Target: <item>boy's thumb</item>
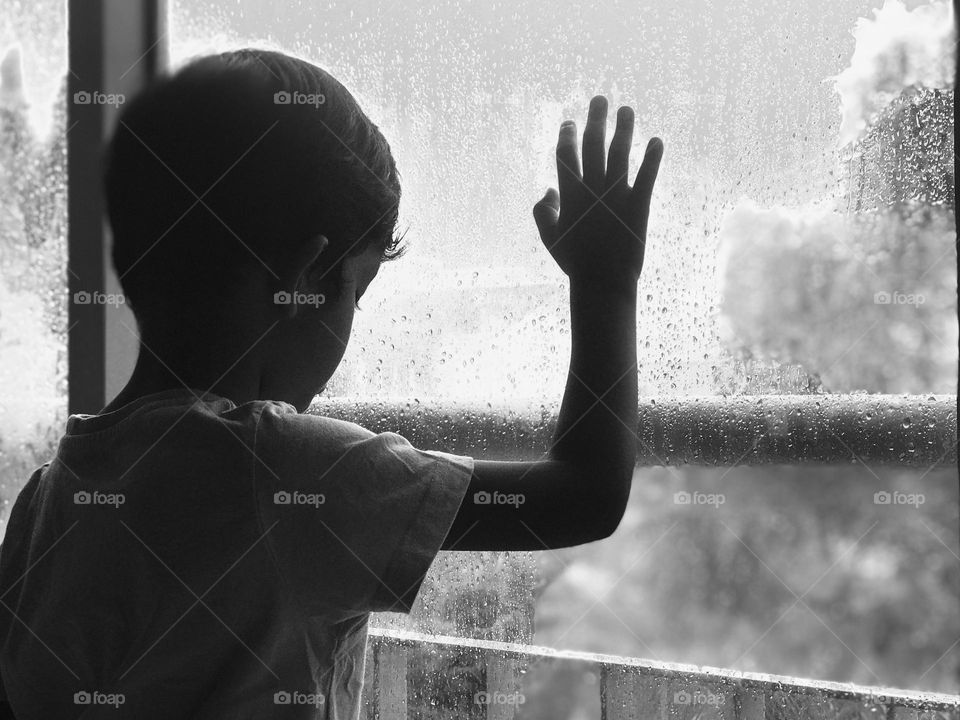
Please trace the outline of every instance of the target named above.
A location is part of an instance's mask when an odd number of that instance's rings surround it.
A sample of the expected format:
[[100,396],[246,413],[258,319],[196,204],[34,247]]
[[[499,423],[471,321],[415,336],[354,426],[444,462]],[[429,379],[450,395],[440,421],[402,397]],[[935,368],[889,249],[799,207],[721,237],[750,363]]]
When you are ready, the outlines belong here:
[[541,199],[534,205],[533,210],[534,219],[542,239],[546,239],[552,236],[553,230],[557,224],[559,216],[559,195],[555,189],[549,188]]

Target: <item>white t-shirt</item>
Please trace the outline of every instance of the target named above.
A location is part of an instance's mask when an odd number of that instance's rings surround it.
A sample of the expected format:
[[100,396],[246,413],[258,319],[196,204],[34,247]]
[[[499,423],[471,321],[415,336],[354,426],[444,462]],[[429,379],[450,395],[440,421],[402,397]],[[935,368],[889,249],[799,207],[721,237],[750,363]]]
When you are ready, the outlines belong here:
[[36,471],[13,506],[0,556],[0,676],[18,720],[61,718],[170,719],[356,718],[359,714],[368,616],[371,611],[408,611],[456,515],[473,470],[472,458],[416,449],[396,433],[375,434],[352,423],[298,413],[286,402],[258,401],[239,406],[219,396],[180,390],[149,395],[106,415],[71,415],[54,460]]

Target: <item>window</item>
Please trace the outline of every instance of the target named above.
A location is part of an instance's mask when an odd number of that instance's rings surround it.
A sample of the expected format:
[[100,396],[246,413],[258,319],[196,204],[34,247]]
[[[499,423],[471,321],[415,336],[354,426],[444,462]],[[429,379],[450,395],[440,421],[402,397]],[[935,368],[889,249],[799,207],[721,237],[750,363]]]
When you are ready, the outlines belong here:
[[[958,588],[955,462],[956,299],[951,70],[952,24],[947,3],[798,2],[712,6],[692,2],[579,4],[451,2],[397,6],[288,2],[281,13],[260,3],[171,2],[171,57],[174,63],[207,50],[265,44],[303,55],[331,71],[352,90],[392,144],[404,182],[401,215],[413,250],[401,262],[385,266],[365,297],[344,362],[316,410],[406,434],[423,445],[499,457],[533,456],[546,447],[569,359],[565,285],[537,239],[530,208],[555,177],[552,149],[561,119],[583,119],[588,98],[597,91],[638,110],[638,146],[657,133],[667,146],[652,210],[640,309],[640,377],[648,468],[638,468],[628,518],[610,542],[556,553],[448,556],[438,562],[412,620],[383,616],[380,623],[440,633],[912,688],[945,689],[954,683],[960,620],[950,604]],[[830,420],[846,416],[845,432]]]
[[[539,244],[530,207],[555,178],[552,150],[561,119],[583,120],[588,98],[597,91],[637,109],[637,145],[657,133],[667,149],[654,197],[640,305],[641,456],[628,515],[613,539],[557,553],[447,555],[438,560],[411,618],[380,616],[382,626],[863,683],[950,692],[956,685],[960,639],[956,443],[957,335],[953,110],[954,21],[947,2],[855,0],[707,5],[698,2],[568,4],[563,11],[541,0],[510,3],[284,3],[282,9],[252,0],[170,0],[167,40],[173,66],[196,54],[248,45],[275,46],[319,63],[346,84],[390,140],[403,177],[402,223],[409,226],[410,254],[384,269],[361,303],[347,358],[314,411],[342,415],[374,429],[396,429],[423,446],[503,458],[533,456],[546,447],[563,385],[569,346],[564,279]],[[569,677],[545,679],[539,692],[580,708]],[[31,13],[3,35],[3,49],[41,27]],[[23,53],[25,67],[50,51],[46,46]],[[63,76],[66,62],[51,66],[50,78]]]

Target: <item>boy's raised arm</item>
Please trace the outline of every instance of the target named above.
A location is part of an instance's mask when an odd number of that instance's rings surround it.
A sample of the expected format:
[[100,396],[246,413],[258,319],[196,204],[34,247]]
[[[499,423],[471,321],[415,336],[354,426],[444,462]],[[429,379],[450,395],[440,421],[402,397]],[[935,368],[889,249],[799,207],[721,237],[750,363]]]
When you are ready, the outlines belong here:
[[628,186],[627,175],[634,120],[631,108],[619,108],[616,128],[605,163],[606,99],[593,97],[583,138],[583,171],[578,158],[576,126],[570,120],[561,125],[557,147],[559,196],[552,188],[534,208],[534,215],[543,243],[570,280],[570,297],[572,342],[570,366],[555,435],[546,459],[530,462],[477,461],[469,488],[443,549],[462,550],[500,550],[543,549],[574,545],[607,537],[617,528],[627,503],[636,455],[637,393],[636,322],[637,285],[642,267],[650,199],[663,151],[662,141],[651,139],[633,187]]

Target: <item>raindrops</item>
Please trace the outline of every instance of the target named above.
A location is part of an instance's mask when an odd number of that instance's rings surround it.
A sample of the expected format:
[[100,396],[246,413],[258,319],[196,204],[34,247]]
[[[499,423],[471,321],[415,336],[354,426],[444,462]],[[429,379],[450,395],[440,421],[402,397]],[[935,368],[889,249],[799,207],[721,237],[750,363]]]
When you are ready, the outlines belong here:
[[52,457],[67,414],[67,368],[66,183],[66,107],[63,81],[67,66],[65,5],[15,2],[6,4],[0,35],[0,59],[3,65],[0,96],[0,503],[3,507],[0,541],[5,530],[5,509],[37,466]]

